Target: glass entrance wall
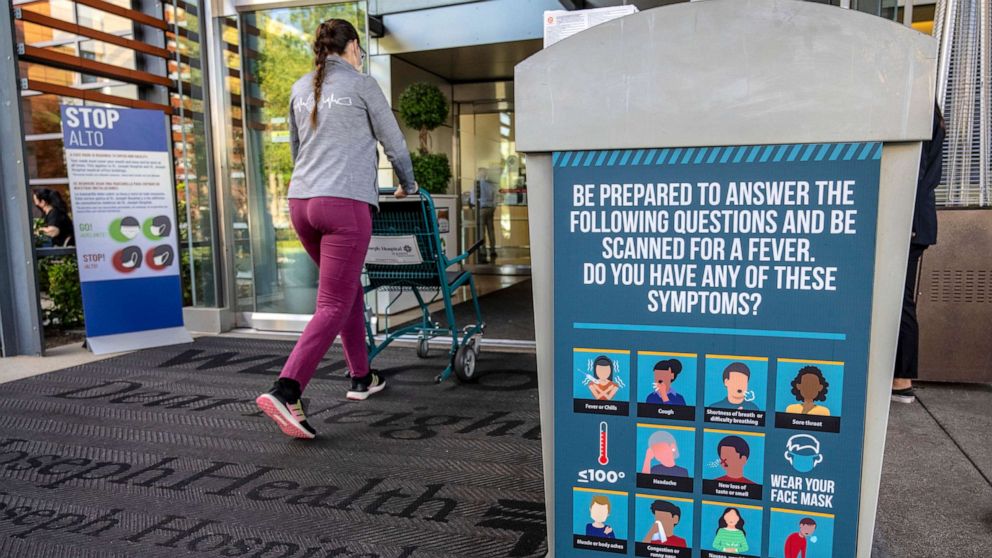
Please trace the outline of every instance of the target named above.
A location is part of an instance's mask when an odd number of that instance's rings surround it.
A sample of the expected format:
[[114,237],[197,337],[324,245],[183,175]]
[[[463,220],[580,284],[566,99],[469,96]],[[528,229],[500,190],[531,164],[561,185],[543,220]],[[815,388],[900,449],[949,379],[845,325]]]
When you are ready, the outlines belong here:
[[288,117],[290,89],[294,82],[312,69],[312,36],[320,22],[330,18],[345,19],[354,24],[364,45],[366,38],[366,2],[350,2],[329,5],[272,9],[242,14],[240,24],[241,65],[238,80],[243,94],[239,100],[243,111],[245,196],[235,200],[235,229],[239,252],[251,256],[251,270],[238,269],[239,278],[250,273],[240,284],[251,283],[251,288],[239,289],[239,294],[250,296],[248,300],[242,298],[239,307],[241,311],[304,315],[313,313],[317,281],[317,269],[304,250],[291,226],[286,196],[293,167],[290,155]]
[[[514,114],[510,102],[459,103],[458,131],[459,159],[459,193],[462,199],[462,246],[471,247],[479,239],[485,237],[486,245],[475,257],[475,263],[518,266],[530,266],[530,247],[528,222],[526,161],[523,155],[516,152],[515,143]],[[485,208],[487,196],[481,192],[483,180],[494,189],[494,204],[492,215],[495,243],[492,248],[486,232],[488,216]],[[481,198],[484,204],[473,203]]]

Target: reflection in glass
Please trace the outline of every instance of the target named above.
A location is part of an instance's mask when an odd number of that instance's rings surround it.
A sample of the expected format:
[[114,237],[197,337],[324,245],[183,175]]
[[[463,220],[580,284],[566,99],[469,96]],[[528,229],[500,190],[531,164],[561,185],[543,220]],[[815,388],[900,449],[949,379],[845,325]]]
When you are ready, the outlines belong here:
[[244,126],[241,103],[241,76],[239,18],[234,15],[216,20],[217,34],[222,39],[224,52],[223,58],[226,89],[221,97],[224,113],[231,115],[224,130],[224,144],[226,148],[227,173],[219,177],[225,191],[229,192],[229,201],[231,205],[233,260],[235,279],[235,302],[238,312],[248,312],[254,310],[254,287],[251,238],[249,224],[248,194],[245,176]]
[[65,178],[68,174],[64,154],[63,145],[61,139],[54,139],[26,142],[28,165],[31,178],[48,180]]
[[526,161],[524,155],[516,152],[513,113],[509,108],[493,112],[492,102],[473,106],[463,102],[459,119],[460,171],[461,175],[459,182],[462,199],[462,224],[463,246],[470,247],[483,236],[486,217],[478,204],[472,205],[473,193],[480,188],[480,176],[496,188],[493,216],[495,233],[495,259],[490,252],[488,238],[485,250],[480,250],[475,263],[492,263],[502,265],[530,265],[530,259],[526,175]]
[[187,11],[186,6],[198,8],[199,0],[187,0],[176,7],[169,3],[165,4],[165,18],[170,24],[167,36],[169,50],[179,58],[168,61],[169,76],[180,84],[179,90],[170,94],[173,113],[171,120],[173,138],[180,138],[173,144],[180,233],[180,256],[184,273],[184,298],[187,305],[210,307],[218,305],[217,293],[214,242],[213,214],[214,210],[208,172],[207,133],[203,98],[204,82],[201,67],[199,38],[203,35],[200,18]]
[[286,196],[293,167],[290,154],[288,119],[290,90],[294,82],[312,69],[312,35],[321,21],[333,18],[347,19],[358,29],[361,42],[365,42],[365,2],[355,2],[321,6],[275,9],[244,14],[241,21],[242,63],[247,74],[242,82],[245,90],[242,102],[247,118],[244,129],[250,161],[246,168],[248,181],[247,209],[253,261],[252,274],[256,311],[301,314],[313,314],[318,270],[300,245],[290,222]]

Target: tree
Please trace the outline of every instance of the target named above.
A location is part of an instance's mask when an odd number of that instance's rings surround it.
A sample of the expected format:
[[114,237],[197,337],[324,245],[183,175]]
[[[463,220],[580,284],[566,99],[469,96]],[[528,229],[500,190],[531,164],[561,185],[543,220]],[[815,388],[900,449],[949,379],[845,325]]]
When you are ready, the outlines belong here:
[[414,83],[404,90],[399,99],[398,107],[401,119],[407,127],[418,130],[420,145],[417,153],[411,153],[415,177],[419,184],[432,193],[446,193],[451,177],[450,162],[445,154],[431,154],[429,148],[430,138],[429,133],[445,122],[448,116],[448,102],[439,88],[433,84],[423,83]]

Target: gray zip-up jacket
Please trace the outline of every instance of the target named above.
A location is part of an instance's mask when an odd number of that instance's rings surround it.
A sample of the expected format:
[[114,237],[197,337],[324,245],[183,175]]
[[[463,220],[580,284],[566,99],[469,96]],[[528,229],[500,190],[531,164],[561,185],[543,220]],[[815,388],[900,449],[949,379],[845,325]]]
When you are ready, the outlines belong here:
[[377,142],[381,142],[403,188],[409,193],[416,191],[412,165],[404,137],[382,91],[374,79],[357,71],[341,57],[335,55],[327,59],[316,128],[311,125],[310,114],[314,104],[313,73],[309,73],[298,80],[292,87],[290,98],[290,143],[294,168],[288,192],[289,198],[310,198],[324,196],[354,199],[378,207],[378,159]]

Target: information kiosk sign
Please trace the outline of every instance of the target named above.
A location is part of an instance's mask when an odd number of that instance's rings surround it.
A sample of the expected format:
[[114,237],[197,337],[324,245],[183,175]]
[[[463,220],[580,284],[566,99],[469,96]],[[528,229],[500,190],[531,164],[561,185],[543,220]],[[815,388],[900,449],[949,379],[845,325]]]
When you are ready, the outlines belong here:
[[87,340],[92,352],[99,354],[193,341],[183,326],[182,305],[175,199],[169,138],[165,115],[161,111],[65,105],[61,107],[65,151],[69,177]]
[[560,556],[739,557],[852,556],[856,554],[882,143],[841,143],[553,152],[554,241],[555,449],[556,554]]

